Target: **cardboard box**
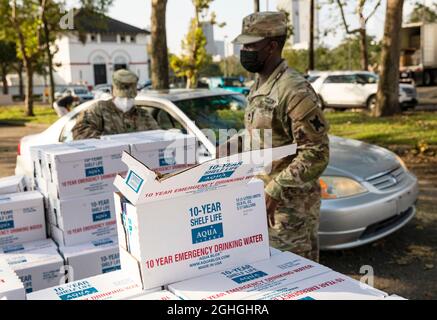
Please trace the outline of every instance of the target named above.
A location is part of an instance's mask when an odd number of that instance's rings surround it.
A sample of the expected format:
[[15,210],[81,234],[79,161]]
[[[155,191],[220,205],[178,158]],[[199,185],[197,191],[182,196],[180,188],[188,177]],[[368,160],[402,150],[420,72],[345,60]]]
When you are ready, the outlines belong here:
[[295,283],[288,284],[284,286],[269,289],[264,292],[245,298],[245,300],[379,300],[384,299],[387,295],[386,293],[371,287],[367,285],[337,272],[330,272]]
[[60,148],[64,144],[59,143],[55,144],[34,146],[30,147],[30,153],[32,161],[33,169],[33,174],[31,180],[33,190],[39,190],[43,195],[47,196],[49,192],[49,181],[50,177],[48,164],[46,162],[45,152],[49,150],[55,150]]
[[121,269],[120,264],[119,249],[116,236],[111,238],[105,239],[99,241],[95,241],[79,245],[67,247],[60,247],[59,250],[64,258],[68,274],[68,280],[73,281],[79,280],[97,275],[111,272]]
[[140,295],[129,299],[130,300],[164,300],[162,301],[169,300],[181,300],[181,299],[172,293],[166,290],[162,290],[164,291],[157,291],[157,292]]
[[115,141],[108,141],[93,139],[89,140],[81,140],[54,146],[53,148],[47,146],[44,152],[44,159],[42,163],[46,171],[43,175],[48,175],[49,184],[48,189],[48,193],[50,197],[56,198],[64,200],[106,192],[114,192],[113,182],[114,178],[117,174],[123,174],[126,170],[125,166],[120,160],[123,151],[128,150],[128,145]]
[[[109,274],[105,274],[69,283],[32,293],[27,295],[27,300],[113,300],[117,300],[129,298],[142,293],[143,291],[140,280],[120,270]],[[152,292],[160,290],[162,288],[155,288],[147,292]]]
[[31,251],[49,249],[53,249],[57,250],[57,246],[53,241],[52,239],[46,239],[42,240],[34,241],[30,242],[22,243],[0,247],[0,255],[2,254],[17,253],[27,252]]
[[27,183],[26,183],[24,175],[18,175],[16,176],[12,176],[8,177],[0,178],[0,195],[15,193],[23,192],[28,191]]
[[168,289],[176,295],[184,300],[237,300],[247,298],[273,288],[288,284],[293,283],[331,271],[331,269],[289,252],[284,252],[280,254],[272,256],[270,259],[249,264],[244,264],[220,272],[168,285]]
[[384,300],[409,300],[407,299],[397,295],[391,295],[386,297],[385,296]]
[[[270,257],[263,182],[253,177],[263,171],[266,164],[262,157],[259,162],[253,161],[258,152],[247,153],[210,161],[176,174],[159,179],[155,173],[125,152],[122,159],[128,166],[129,171],[125,178],[118,175],[114,183],[128,201],[116,204],[119,243],[128,253],[122,261],[122,267],[128,264],[135,266],[140,273],[146,289],[226,269],[239,264],[267,259]],[[264,152],[274,159],[273,155],[286,156],[295,152],[295,145]],[[116,201],[120,201],[120,195],[115,195]]]
[[101,139],[106,140],[112,140],[122,142],[129,145],[129,153],[135,158],[151,169],[163,173],[168,173],[184,169],[193,165],[196,163],[196,140],[195,136],[187,135],[181,133],[163,130],[148,131],[114,135],[102,136]]
[[270,256],[275,256],[273,255],[281,254],[282,252],[282,251],[272,247],[270,247]]
[[45,289],[59,284],[62,276],[63,276],[61,267],[64,265],[64,261],[54,246],[48,246],[49,242],[46,242],[47,246],[41,246],[42,242],[41,242],[33,247],[28,245],[27,250],[20,250],[12,252],[0,254],[0,259],[5,260],[18,276],[23,283],[27,294],[28,293]]
[[46,230],[43,197],[38,191],[27,192],[2,195],[0,195],[0,247],[4,246],[39,240],[46,239]]
[[55,219],[57,225],[52,230],[52,236],[60,246],[71,246],[110,237],[117,236],[115,211],[114,206],[114,198],[113,193],[103,193],[95,195],[65,200],[53,199],[49,198],[49,208],[51,219]]
[[9,266],[7,262],[0,258],[0,297],[4,300],[25,300],[25,292],[23,284],[13,270]]

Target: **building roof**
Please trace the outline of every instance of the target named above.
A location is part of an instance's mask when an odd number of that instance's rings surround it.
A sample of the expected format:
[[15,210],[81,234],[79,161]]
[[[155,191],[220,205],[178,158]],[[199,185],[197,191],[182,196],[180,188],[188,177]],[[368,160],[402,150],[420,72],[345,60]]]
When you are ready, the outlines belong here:
[[149,30],[142,29],[128,24],[112,18],[103,14],[90,11],[85,9],[81,9],[76,11],[74,20],[75,26],[74,30],[78,31],[82,33],[105,33],[128,34],[150,34]]

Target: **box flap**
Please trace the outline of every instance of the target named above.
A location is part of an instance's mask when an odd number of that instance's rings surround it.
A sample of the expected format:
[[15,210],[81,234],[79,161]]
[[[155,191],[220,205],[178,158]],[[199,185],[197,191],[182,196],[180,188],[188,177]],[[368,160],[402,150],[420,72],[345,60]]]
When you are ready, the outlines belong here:
[[246,152],[218,159],[214,159],[180,172],[159,178],[157,174],[132,156],[124,151],[122,160],[128,167],[128,172],[126,177],[117,176],[114,182],[114,184],[123,195],[134,205],[187,195],[208,190],[214,190],[225,187],[247,184],[254,176],[264,173],[268,173],[272,162],[296,153],[296,144],[271,149],[266,149]]

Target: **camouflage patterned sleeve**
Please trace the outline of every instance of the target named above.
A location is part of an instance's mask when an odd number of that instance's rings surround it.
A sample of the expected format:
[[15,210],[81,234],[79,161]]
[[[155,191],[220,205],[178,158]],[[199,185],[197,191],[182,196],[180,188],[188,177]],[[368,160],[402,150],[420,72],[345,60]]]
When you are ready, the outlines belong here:
[[294,139],[297,144],[297,154],[289,165],[274,178],[266,187],[266,193],[276,200],[280,200],[283,188],[301,187],[305,184],[318,179],[327,167],[329,160],[329,139],[328,137],[329,125],[325,118],[323,111],[318,106],[317,98],[311,93],[306,95],[292,98],[288,106],[288,114],[292,121],[292,130]]
[[99,111],[98,105],[95,106],[81,112],[78,117],[75,125],[72,130],[73,134],[73,140],[80,140],[94,138],[98,138],[102,135],[103,131],[103,119]]

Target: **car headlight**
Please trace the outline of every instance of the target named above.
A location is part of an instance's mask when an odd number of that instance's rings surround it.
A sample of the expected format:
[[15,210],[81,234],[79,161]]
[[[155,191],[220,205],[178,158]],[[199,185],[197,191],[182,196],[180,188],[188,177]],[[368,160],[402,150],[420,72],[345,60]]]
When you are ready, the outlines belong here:
[[355,180],[348,178],[344,177],[328,176],[322,176],[319,180],[321,188],[322,194],[322,199],[336,199],[348,197],[357,195],[368,192],[368,190]]

